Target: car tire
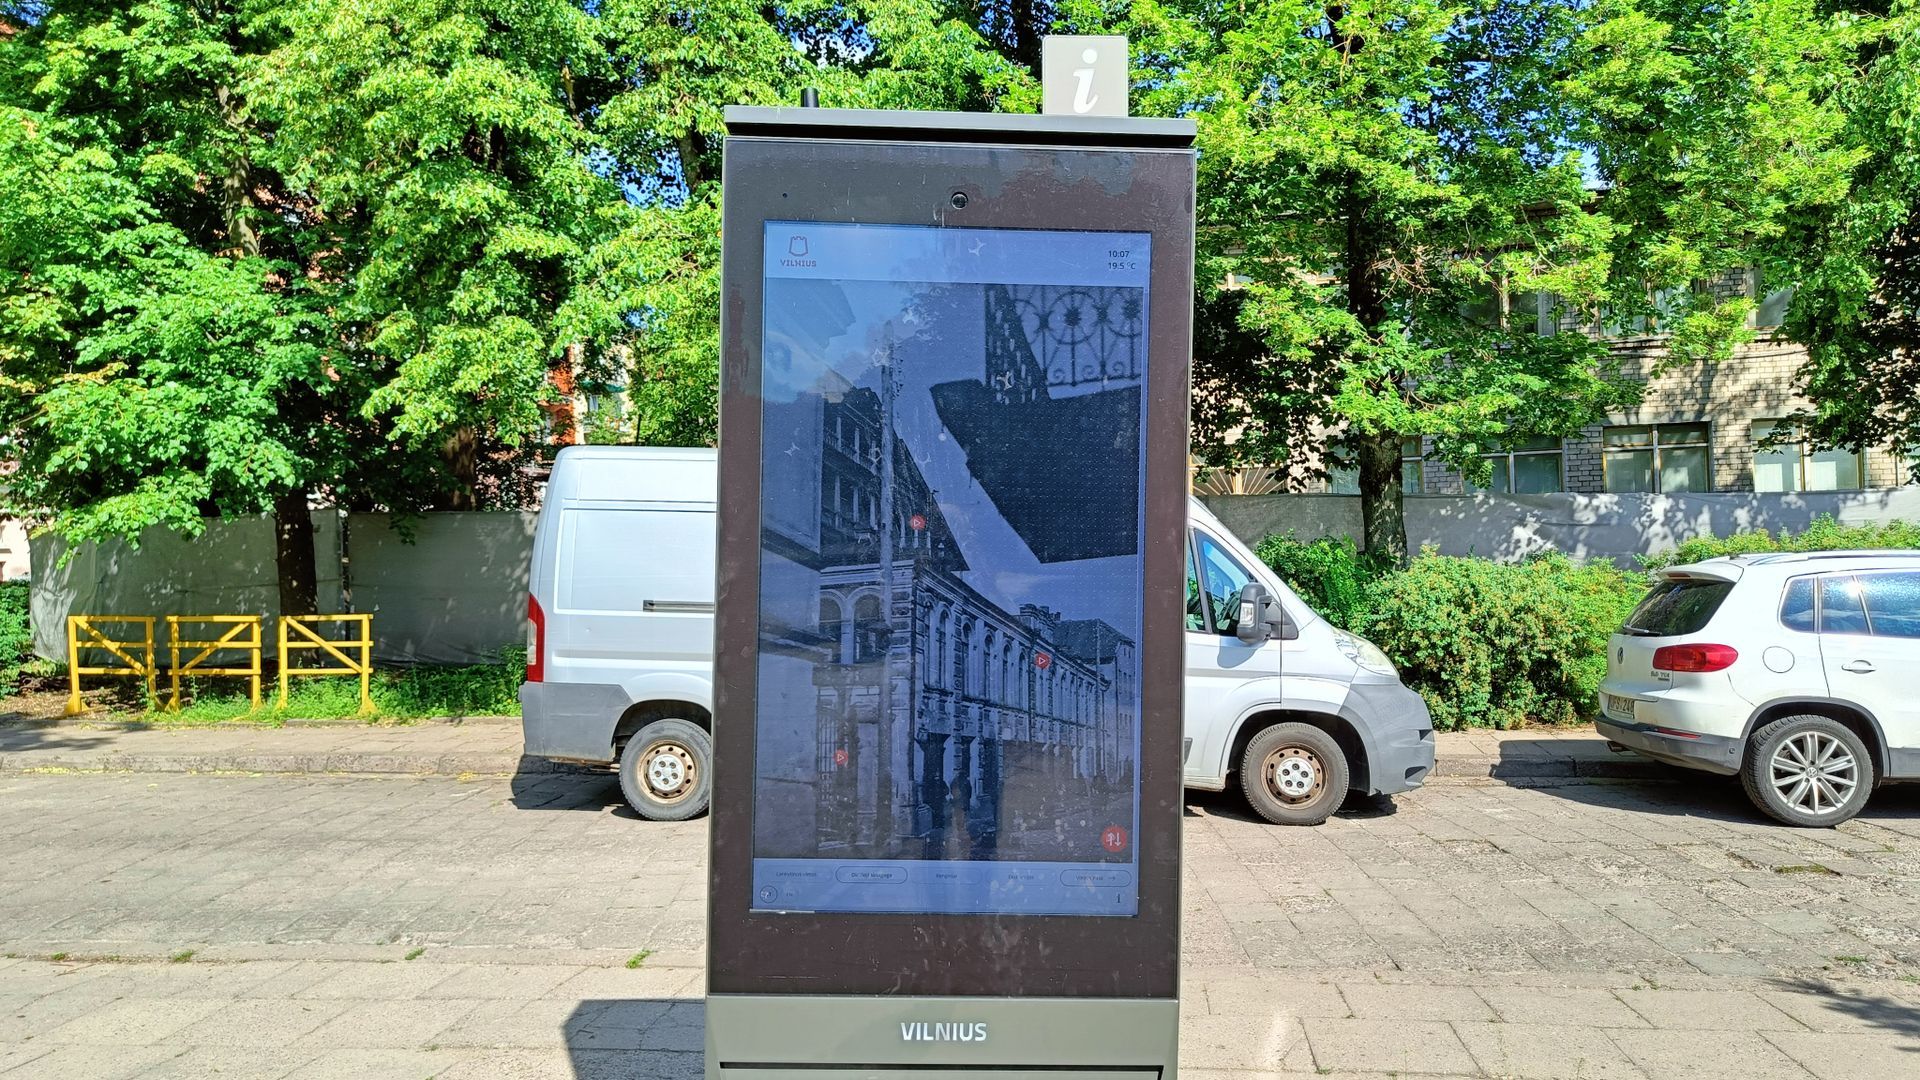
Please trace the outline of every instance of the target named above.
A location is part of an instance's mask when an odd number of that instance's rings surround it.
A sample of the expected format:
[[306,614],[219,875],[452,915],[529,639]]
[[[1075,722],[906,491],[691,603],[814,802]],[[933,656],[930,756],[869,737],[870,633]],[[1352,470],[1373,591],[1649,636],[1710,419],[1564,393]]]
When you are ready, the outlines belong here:
[[708,808],[712,779],[712,756],[710,735],[698,725],[682,719],[670,718],[650,722],[629,738],[619,757],[619,782],[624,799],[643,818],[656,821],[683,821],[697,816]]
[[1753,734],[1740,774],[1743,786],[1752,802],[1766,814],[1786,824],[1811,828],[1835,826],[1855,816],[1866,804],[1876,781],[1874,764],[1866,744],[1851,728],[1829,717],[1803,713],[1771,721]]
[[1290,722],[1273,725],[1256,734],[1246,748],[1238,771],[1244,797],[1260,816],[1277,825],[1320,825],[1342,805],[1348,795],[1349,765],[1341,746],[1325,731],[1304,723]]

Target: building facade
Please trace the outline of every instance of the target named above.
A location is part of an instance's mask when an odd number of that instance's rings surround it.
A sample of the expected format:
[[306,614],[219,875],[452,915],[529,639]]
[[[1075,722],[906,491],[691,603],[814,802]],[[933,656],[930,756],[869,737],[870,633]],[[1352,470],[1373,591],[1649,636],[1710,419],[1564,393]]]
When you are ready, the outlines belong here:
[[[1428,457],[1432,442],[1410,439],[1403,445],[1402,476],[1407,494],[1460,495],[1485,490],[1513,494],[1853,491],[1898,487],[1913,482],[1914,462],[1873,447],[1861,453],[1818,449],[1799,438],[1788,417],[1812,404],[1793,390],[1796,373],[1807,359],[1807,350],[1778,333],[1792,290],[1764,290],[1753,272],[1735,272],[1708,285],[1716,294],[1752,297],[1757,307],[1750,324],[1755,336],[1722,362],[1671,363],[1665,334],[1653,325],[1608,326],[1555,310],[1551,296],[1529,297],[1509,308],[1511,316],[1530,308],[1539,334],[1591,333],[1609,339],[1624,374],[1646,384],[1641,403],[1565,438],[1522,437],[1491,458],[1492,476],[1488,488],[1477,487],[1445,463]],[[1296,490],[1358,494],[1357,472],[1335,468],[1325,480],[1288,483],[1277,470],[1265,477],[1206,478],[1201,486],[1214,493],[1231,493],[1223,484],[1235,482],[1258,491]]]

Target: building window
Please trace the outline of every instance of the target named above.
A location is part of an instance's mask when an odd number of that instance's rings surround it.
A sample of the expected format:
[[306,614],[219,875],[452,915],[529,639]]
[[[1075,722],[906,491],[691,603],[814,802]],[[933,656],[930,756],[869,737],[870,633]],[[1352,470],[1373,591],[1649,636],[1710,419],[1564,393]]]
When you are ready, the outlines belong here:
[[1564,491],[1563,476],[1563,453],[1560,441],[1557,437],[1544,436],[1508,440],[1507,449],[1487,456],[1492,464],[1492,474],[1489,486],[1483,487],[1469,482],[1466,486],[1469,492],[1483,491],[1504,494],[1526,494]]
[[[1424,471],[1423,466],[1422,439],[1416,436],[1402,440],[1401,463],[1401,480],[1403,493],[1418,494],[1423,492]],[[1360,495],[1359,469],[1356,465],[1335,465],[1328,468],[1328,490],[1329,494]]]
[[1638,492],[1673,493],[1711,490],[1709,425],[1702,423],[1616,426],[1602,430],[1604,490],[1608,492]]
[[[1805,439],[1797,425],[1781,420],[1754,421],[1751,430],[1754,445],[1753,484],[1755,492],[1835,491],[1858,490],[1863,486],[1865,472],[1862,454],[1841,449],[1815,450]],[[1774,446],[1765,445],[1767,439],[1778,439]]]

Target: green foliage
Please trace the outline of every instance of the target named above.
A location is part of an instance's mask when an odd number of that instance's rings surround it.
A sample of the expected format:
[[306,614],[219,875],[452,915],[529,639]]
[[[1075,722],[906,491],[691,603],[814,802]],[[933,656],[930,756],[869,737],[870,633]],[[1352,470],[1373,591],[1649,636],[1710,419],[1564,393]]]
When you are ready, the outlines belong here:
[[1912,0],[1866,0],[1841,5],[1855,21],[1845,43],[1853,49],[1862,77],[1837,84],[1832,96],[1846,111],[1846,140],[1866,150],[1853,172],[1850,198],[1832,214],[1800,214],[1778,239],[1771,264],[1772,287],[1791,283],[1795,289],[1784,327],[1791,338],[1809,345],[1809,358],[1797,380],[1816,406],[1803,420],[1817,443],[1854,448],[1886,444],[1903,460],[1920,452],[1920,4]]
[[1577,565],[1556,553],[1516,565],[1444,555],[1423,551],[1406,570],[1384,577],[1369,589],[1352,629],[1378,644],[1399,665],[1404,681],[1424,697],[1440,729],[1482,726],[1510,728],[1532,721],[1564,724],[1589,715],[1605,668],[1604,645],[1643,593],[1644,581],[1604,563]]
[[[1199,126],[1199,320],[1195,361],[1195,451],[1210,464],[1295,464],[1331,432],[1338,463],[1359,465],[1367,544],[1402,553],[1397,447],[1403,436],[1430,435],[1435,455],[1484,480],[1486,450],[1516,435],[1566,435],[1637,399],[1639,387],[1622,378],[1606,342],[1584,333],[1535,334],[1535,297],[1576,324],[1663,324],[1681,361],[1722,357],[1744,336],[1748,299],[1723,300],[1691,284],[1759,261],[1791,215],[1819,216],[1843,208],[1859,145],[1848,138],[1835,89],[1850,82],[1850,21],[1804,0],[1748,0],[1734,5],[1585,0],[1395,0],[1369,5],[1142,0],[1122,6],[1079,0],[1061,6],[1074,29],[1128,33],[1135,56],[1135,112],[1195,117]],[[1230,303],[1210,295],[1229,277],[1250,284]]]
[[1290,534],[1268,536],[1258,544],[1254,552],[1318,613],[1338,626],[1350,628],[1364,606],[1368,588],[1391,568],[1383,559],[1360,552],[1351,538],[1344,536],[1301,541]]
[[30,589],[26,582],[0,583],[0,698],[15,693],[24,666],[33,659],[30,602]]
[[1640,558],[1642,565],[1651,570],[1730,555],[1775,552],[1801,552],[1855,549],[1920,549],[1920,524],[1901,521],[1847,525],[1840,523],[1830,515],[1820,515],[1800,533],[1784,532],[1776,536],[1765,529],[1738,533],[1725,537],[1704,537],[1685,540],[1672,551]]

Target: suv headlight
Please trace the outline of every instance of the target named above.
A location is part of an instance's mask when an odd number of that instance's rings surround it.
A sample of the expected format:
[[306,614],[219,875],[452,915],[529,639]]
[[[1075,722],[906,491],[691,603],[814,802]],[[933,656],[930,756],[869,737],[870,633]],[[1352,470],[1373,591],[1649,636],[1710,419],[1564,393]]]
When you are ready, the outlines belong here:
[[1398,678],[1397,669],[1386,653],[1371,642],[1344,630],[1337,630],[1334,635],[1335,644],[1343,654],[1361,668],[1368,671]]

